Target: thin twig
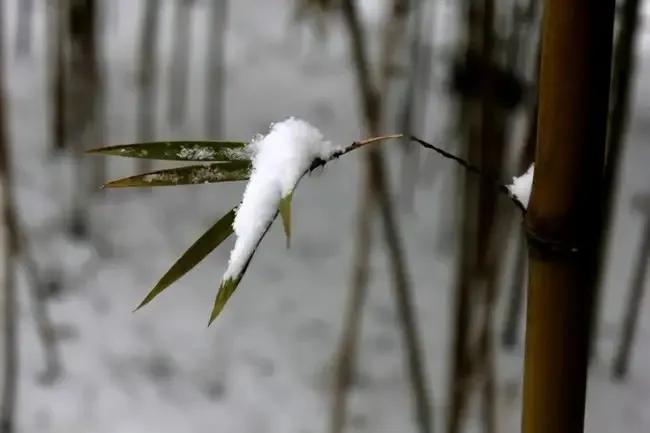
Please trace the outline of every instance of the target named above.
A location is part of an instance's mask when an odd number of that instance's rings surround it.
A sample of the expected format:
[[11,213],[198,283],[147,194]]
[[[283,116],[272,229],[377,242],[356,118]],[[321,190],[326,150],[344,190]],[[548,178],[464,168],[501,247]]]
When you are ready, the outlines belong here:
[[453,160],[468,171],[481,177],[482,180],[491,184],[499,191],[507,195],[520,210],[525,215],[527,211],[525,206],[517,197],[512,194],[506,184],[504,184],[497,180],[494,176],[484,173],[480,168],[464,159],[448,152],[443,149],[414,136],[410,136],[410,139],[418,143],[426,148],[434,151],[446,158]]

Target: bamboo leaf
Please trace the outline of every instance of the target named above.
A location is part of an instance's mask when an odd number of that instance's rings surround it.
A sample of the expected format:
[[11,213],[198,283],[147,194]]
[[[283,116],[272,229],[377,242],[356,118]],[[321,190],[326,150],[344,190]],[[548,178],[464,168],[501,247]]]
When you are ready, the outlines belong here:
[[103,187],[107,188],[140,187],[168,186],[211,183],[235,181],[248,180],[250,173],[251,165],[251,161],[229,161],[202,165],[196,165],[160,170],[142,174],[118,179],[107,182]]
[[291,236],[291,205],[293,192],[286,196],[281,199],[279,206],[279,212],[281,217],[286,238],[286,244],[287,248],[290,248]]
[[254,248],[250,251],[242,270],[234,277],[224,278],[220,284],[210,316],[208,326],[216,319],[223,309],[226,303],[235,291],[248,268],[256,251],[278,214],[278,211],[268,223],[264,231],[258,239]]
[[138,306],[136,310],[140,309],[147,304],[163,291],[193,268],[211,252],[233,233],[233,229],[232,225],[235,215],[235,207],[221,218],[207,231],[178,259]]
[[239,141],[204,141],[186,140],[184,141],[171,141],[149,142],[111,146],[88,150],[87,153],[157,160],[198,161],[235,161],[248,160],[250,156],[246,148],[246,143]]
[[226,303],[235,291],[241,280],[241,275],[237,278],[230,278],[222,281],[221,283],[215,299],[213,309],[212,309],[208,325],[209,327],[215,319],[216,319],[223,309]]

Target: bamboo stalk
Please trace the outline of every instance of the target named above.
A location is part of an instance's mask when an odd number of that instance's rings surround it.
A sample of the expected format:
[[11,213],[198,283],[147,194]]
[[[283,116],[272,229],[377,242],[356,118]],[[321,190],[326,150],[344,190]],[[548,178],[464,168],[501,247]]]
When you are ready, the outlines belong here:
[[97,0],[79,0],[70,2],[68,10],[68,25],[71,44],[69,63],[71,75],[70,88],[72,96],[69,106],[72,115],[70,120],[74,122],[76,132],[73,139],[74,167],[76,171],[75,192],[73,196],[72,212],[69,230],[72,236],[83,239],[89,236],[87,213],[88,202],[90,194],[95,188],[90,187],[93,173],[106,162],[97,160],[91,167],[90,162],[83,158],[85,148],[97,139],[98,129],[98,102],[96,98],[101,95],[99,88],[99,72],[97,51],[96,22]]
[[[351,378],[342,376],[351,372],[352,357],[356,354],[356,345],[361,319],[367,283],[368,263],[372,239],[370,226],[375,204],[379,205],[384,229],[384,233],[394,280],[394,287],[397,305],[406,347],[406,355],[413,393],[416,417],[418,428],[421,433],[430,433],[432,429],[432,420],[423,363],[421,357],[415,314],[411,304],[411,288],[408,280],[406,263],[402,254],[398,233],[398,225],[391,206],[382,153],[377,147],[367,150],[366,161],[365,197],[360,210],[360,224],[365,224],[357,234],[357,260],[353,272],[353,285],[351,289],[350,303],[347,308],[348,314],[339,353],[335,392],[332,408],[332,433],[339,433],[344,428],[346,387]],[[345,23],[350,33],[351,49],[362,105],[366,126],[371,135],[379,135],[383,112],[381,96],[377,86],[372,84],[364,38],[354,0],[343,0],[342,6]],[[404,12],[401,8],[404,2],[400,0],[395,0],[393,13],[400,20]],[[390,58],[387,54],[394,50],[385,46],[383,64],[390,62]],[[387,86],[387,79],[384,75],[379,82],[379,86]],[[381,68],[385,75],[388,68]]]
[[189,64],[190,50],[191,12],[194,0],[175,0],[176,6],[174,15],[173,26],[174,35],[172,57],[170,68],[169,94],[168,107],[168,122],[176,127],[184,125],[186,118],[188,91],[187,83]]
[[601,294],[605,280],[606,264],[609,243],[610,233],[614,218],[616,193],[619,181],[619,174],[630,108],[630,94],[635,67],[635,43],[638,25],[640,4],[640,0],[626,0],[623,7],[619,34],[616,41],[612,71],[611,98],[606,160],[605,164],[604,187],[603,223],[599,238],[599,271],[594,300],[594,308],[591,325],[592,355],[595,351],[598,333],[598,322]]
[[210,6],[211,10],[208,35],[208,50],[207,71],[206,78],[207,82],[206,87],[208,90],[205,97],[205,125],[207,137],[218,137],[222,135],[224,87],[225,65],[226,28],[228,9],[228,0],[212,0]]
[[5,113],[4,54],[3,44],[4,18],[3,8],[4,1],[0,5],[0,197],[0,228],[3,232],[2,253],[2,265],[4,274],[2,282],[3,298],[2,318],[3,330],[3,357],[4,365],[1,395],[0,420],[0,433],[13,433],[15,429],[16,406],[19,368],[18,352],[17,301],[15,282],[15,258],[16,254],[14,238],[15,234],[11,229],[11,224],[13,212],[13,199],[11,192],[10,162]]
[[21,58],[30,53],[32,43],[33,13],[34,5],[33,0],[20,0],[17,5],[16,28],[15,51],[16,57]]
[[65,68],[66,46],[68,42],[67,31],[67,0],[58,0],[57,5],[47,1],[47,13],[46,22],[48,30],[45,34],[46,39],[45,43],[48,51],[50,106],[50,147],[54,153],[60,152],[66,149],[68,137],[66,123],[66,72]]
[[621,380],[625,378],[628,371],[633,342],[636,334],[636,330],[645,290],[645,282],[650,254],[650,215],[646,215],[643,231],[641,237],[641,243],[634,271],[634,275],[630,289],[627,306],[624,315],[624,324],[622,328],[620,341],[613,365],[612,370],[612,376],[616,379]]
[[[146,0],[143,20],[141,30],[140,47],[140,52],[138,110],[138,136],[141,141],[152,140],[155,134],[155,115],[156,97],[155,86],[157,74],[156,59],[158,29],[159,25],[158,12],[160,5],[160,0]],[[144,172],[151,171],[152,167],[151,160],[143,159],[138,162],[139,165],[138,170]]]
[[522,425],[523,433],[578,433],[583,432],[589,337],[589,321],[597,262],[596,241],[600,225],[608,98],[614,1],[590,2],[579,0],[546,0],[543,24],[542,55],[539,89],[539,123],[535,175],[531,200],[527,215],[527,227],[529,242],[529,276]]

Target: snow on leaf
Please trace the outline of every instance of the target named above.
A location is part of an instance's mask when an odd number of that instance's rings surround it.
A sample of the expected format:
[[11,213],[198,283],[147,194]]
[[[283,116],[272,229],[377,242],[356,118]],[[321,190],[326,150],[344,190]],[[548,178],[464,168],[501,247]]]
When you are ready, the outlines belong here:
[[300,179],[309,168],[315,159],[327,160],[330,156],[340,149],[325,141],[320,131],[305,121],[293,117],[272,125],[269,133],[252,141],[250,145],[253,155],[253,169],[233,224],[237,239],[231,254],[228,267],[224,275],[224,280],[238,278],[246,262],[263,235],[266,225],[271,222],[277,213],[281,198],[292,192]]
[[198,239],[190,247],[172,266],[162,278],[158,282],[136,309],[140,309],[147,304],[168,287],[192,269],[211,252],[233,233],[233,229],[232,224],[235,217],[235,208],[233,208],[221,218],[207,231]]
[[337,147],[324,140],[320,131],[305,121],[291,117],[281,122],[272,125],[268,134],[262,137],[256,137],[249,146],[253,155],[252,159],[253,169],[241,203],[237,210],[233,225],[237,239],[224,275],[211,317],[211,322],[217,316],[241,280],[257,248],[279,211],[279,207],[283,197],[290,196],[300,179],[310,168],[314,160],[327,160],[338,152],[343,152],[345,148]]
[[250,156],[245,142],[237,141],[202,141],[187,140],[183,141],[169,141],[149,142],[111,146],[88,150],[87,153],[119,156],[126,157],[159,160],[202,161],[237,161],[248,160]]
[[110,188],[133,187],[171,186],[178,185],[199,184],[223,182],[247,180],[249,178],[251,167],[251,161],[227,161],[204,165],[194,165],[161,170],[133,176],[117,179],[106,183],[103,187]]

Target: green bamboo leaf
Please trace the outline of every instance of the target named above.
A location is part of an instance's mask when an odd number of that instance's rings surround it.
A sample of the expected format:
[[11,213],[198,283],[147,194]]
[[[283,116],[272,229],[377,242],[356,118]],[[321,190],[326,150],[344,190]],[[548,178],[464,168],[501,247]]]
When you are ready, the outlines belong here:
[[281,199],[279,206],[279,212],[281,217],[286,238],[286,244],[287,248],[290,248],[291,236],[291,206],[293,191]]
[[103,187],[107,188],[138,187],[171,186],[177,185],[200,184],[246,180],[250,177],[251,161],[229,161],[202,165],[196,165],[180,167],[155,171],[138,175],[118,179],[107,182]]
[[233,229],[232,225],[235,215],[235,207],[221,218],[190,247],[172,266],[149,293],[136,309],[137,310],[141,308],[147,304],[164,290],[184,275],[193,268],[211,252],[233,233]]
[[226,303],[235,291],[248,268],[254,255],[263,239],[267,233],[278,214],[278,211],[268,223],[264,231],[257,241],[255,246],[248,256],[244,266],[240,273],[233,278],[227,278],[223,279],[218,290],[210,316],[208,326],[216,319],[223,309]]
[[235,291],[241,280],[241,276],[234,279],[230,278],[222,281],[221,283],[215,299],[213,309],[212,309],[208,325],[209,327],[212,323],[222,311],[226,303]]
[[88,150],[87,153],[157,160],[198,161],[223,161],[248,160],[250,156],[246,148],[246,143],[239,141],[202,141],[186,140],[184,141],[171,141],[149,142],[110,146]]

